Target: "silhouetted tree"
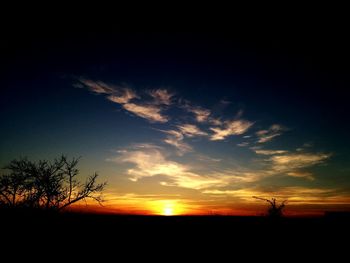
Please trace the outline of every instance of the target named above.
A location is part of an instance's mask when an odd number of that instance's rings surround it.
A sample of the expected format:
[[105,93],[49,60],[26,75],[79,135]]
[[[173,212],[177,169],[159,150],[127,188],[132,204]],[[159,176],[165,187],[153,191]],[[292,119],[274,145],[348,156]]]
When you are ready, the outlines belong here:
[[48,210],[61,210],[78,201],[88,198],[93,199],[100,203],[102,200],[101,195],[106,183],[97,183],[96,180],[99,174],[95,173],[87,179],[85,183],[81,183],[77,178],[79,171],[76,167],[80,159],[76,158],[69,160],[64,156],[62,156],[52,162],[41,160],[37,162],[33,162],[26,159],[14,160],[4,167],[9,173],[0,176],[0,205],[4,207],[19,207],[38,208]]
[[268,202],[270,205],[267,212],[267,216],[271,218],[281,218],[283,215],[283,210],[287,201],[288,200],[285,200],[279,204],[276,203],[276,198],[267,199],[254,196],[253,197],[253,198],[264,201]]

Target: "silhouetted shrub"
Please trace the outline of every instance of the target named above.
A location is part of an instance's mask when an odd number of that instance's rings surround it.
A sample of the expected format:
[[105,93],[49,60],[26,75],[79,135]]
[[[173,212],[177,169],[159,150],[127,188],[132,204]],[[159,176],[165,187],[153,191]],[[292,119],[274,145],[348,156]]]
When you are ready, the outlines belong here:
[[276,198],[267,199],[254,196],[252,197],[259,200],[262,200],[268,202],[270,205],[267,211],[267,216],[274,219],[277,218],[281,218],[283,215],[283,211],[285,207],[287,200],[285,200],[279,204],[277,204],[276,199]]

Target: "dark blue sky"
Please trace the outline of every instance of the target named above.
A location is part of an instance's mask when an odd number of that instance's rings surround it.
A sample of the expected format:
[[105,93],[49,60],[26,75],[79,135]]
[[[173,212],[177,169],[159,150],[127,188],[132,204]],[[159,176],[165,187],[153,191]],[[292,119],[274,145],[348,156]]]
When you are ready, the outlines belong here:
[[316,208],[321,205],[347,205],[350,199],[349,161],[348,86],[349,52],[344,38],[341,34],[301,33],[266,34],[204,33],[93,33],[89,32],[51,33],[9,34],[5,42],[1,82],[1,166],[16,157],[27,156],[33,159],[52,158],[63,153],[72,156],[82,156],[82,171],[87,173],[96,170],[110,182],[109,194],[117,205],[136,210],[144,210],[134,199],[152,202],[167,200],[182,204],[182,211],[202,210],[239,211],[242,205],[251,203],[250,195],[277,195],[289,198],[294,206],[312,204]]

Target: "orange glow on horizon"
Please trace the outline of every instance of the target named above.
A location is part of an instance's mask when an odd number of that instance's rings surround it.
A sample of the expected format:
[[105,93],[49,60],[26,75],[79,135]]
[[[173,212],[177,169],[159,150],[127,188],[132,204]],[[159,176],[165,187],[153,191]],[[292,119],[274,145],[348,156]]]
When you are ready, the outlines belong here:
[[[115,206],[102,206],[90,204],[90,205],[75,204],[68,210],[73,211],[86,213],[107,214],[132,215],[149,216],[155,215],[164,216],[264,216],[266,210],[263,206],[258,209],[249,210],[239,209],[236,210],[221,208],[208,211],[208,210],[199,208],[195,209],[192,208],[175,201],[169,200],[163,200],[161,201],[154,201],[153,206],[146,209],[145,207],[132,207],[134,208]],[[285,216],[290,217],[312,217],[323,216],[326,209],[315,210],[303,209],[303,207],[291,207],[285,211]]]
[[[189,199],[181,199],[177,196],[146,195],[128,194],[117,196],[113,194],[105,193],[105,201],[101,207],[91,200],[75,204],[67,210],[82,212],[108,214],[133,215],[148,215],[171,216],[201,216],[260,216],[265,215],[269,205],[261,202],[250,201],[248,198],[240,203],[225,203],[224,201],[210,202],[194,202]],[[312,207],[308,204],[303,202],[305,200],[298,197],[291,198],[285,210],[285,216],[322,216],[324,211],[337,210],[344,210],[344,205],[340,204],[336,207],[333,203],[326,203],[322,205],[318,203],[318,207]],[[315,200],[311,200],[315,204]],[[350,211],[350,207],[346,209]]]

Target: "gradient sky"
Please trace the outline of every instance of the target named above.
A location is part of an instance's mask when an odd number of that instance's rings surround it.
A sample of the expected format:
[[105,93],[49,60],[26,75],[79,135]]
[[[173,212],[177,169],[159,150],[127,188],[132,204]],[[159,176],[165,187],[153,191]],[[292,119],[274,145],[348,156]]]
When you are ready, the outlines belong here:
[[287,210],[291,214],[310,214],[328,210],[350,209],[350,176],[348,94],[349,81],[346,61],[345,44],[339,40],[326,41],[319,35],[258,35],[167,33],[134,33],[52,33],[32,35],[9,36],[5,43],[4,65],[1,80],[2,92],[1,101],[0,160],[1,167],[14,158],[25,156],[32,160],[51,159],[62,154],[72,157],[82,156],[80,164],[82,178],[96,171],[109,183],[105,193],[105,206],[102,210],[128,213],[169,214],[256,214],[264,212],[265,204],[251,197],[256,196],[289,200]]

